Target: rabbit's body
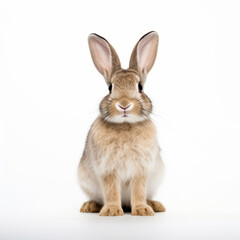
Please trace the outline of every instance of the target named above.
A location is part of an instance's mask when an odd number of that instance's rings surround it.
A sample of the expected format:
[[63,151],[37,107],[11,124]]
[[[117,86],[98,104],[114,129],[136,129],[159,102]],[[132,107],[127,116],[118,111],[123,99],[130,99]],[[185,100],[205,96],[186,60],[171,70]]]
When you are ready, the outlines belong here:
[[160,154],[160,149],[158,144],[156,130],[154,125],[150,118],[152,107],[151,101],[144,92],[143,89],[147,74],[152,67],[156,57],[158,42],[158,36],[156,32],[150,32],[140,39],[132,53],[130,61],[129,69],[125,70],[121,68],[120,62],[117,54],[113,47],[103,38],[95,34],[89,35],[89,45],[93,61],[97,69],[104,77],[109,88],[109,94],[104,97],[100,104],[100,115],[93,124],[89,132],[83,154],[79,166],[78,173],[80,185],[91,200],[83,204],[80,212],[100,212],[100,216],[110,216],[123,215],[122,206],[131,207],[132,215],[154,215],[154,211],[163,211],[165,210],[161,203],[156,201],[152,201],[152,196],[156,191],[161,179],[163,175],[163,166]]
[[135,175],[148,175],[147,182],[146,193],[147,199],[152,199],[153,194],[155,193],[163,175],[163,164],[160,155],[160,149],[157,140],[155,127],[151,120],[134,124],[129,124],[127,123],[122,126],[105,122],[98,118],[93,124],[89,132],[84,153],[79,165],[79,175],[80,185],[90,198],[93,199],[103,205],[104,203],[104,196],[101,181],[101,176],[107,174],[115,173],[119,179],[121,191],[121,197],[122,205],[126,206],[130,206],[131,194],[131,182]]

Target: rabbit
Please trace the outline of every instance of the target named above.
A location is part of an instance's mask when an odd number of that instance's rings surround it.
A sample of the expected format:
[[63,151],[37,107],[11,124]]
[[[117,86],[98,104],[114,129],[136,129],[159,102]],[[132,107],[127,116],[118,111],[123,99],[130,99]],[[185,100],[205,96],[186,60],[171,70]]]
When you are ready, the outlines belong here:
[[153,31],[144,35],[137,43],[132,52],[128,69],[122,69],[119,58],[115,50],[106,39],[96,34],[90,34],[88,40],[91,56],[94,64],[97,69],[103,76],[108,86],[109,93],[103,99],[100,104],[100,115],[93,123],[88,134],[84,150],[78,168],[78,177],[80,186],[90,199],[82,205],[80,212],[92,212],[99,213],[100,216],[120,216],[124,215],[123,208],[130,208],[132,215],[147,216],[152,216],[156,212],[162,212],[166,210],[160,202],[151,200],[158,187],[163,177],[164,167],[160,154],[160,149],[157,138],[156,128],[150,117],[152,109],[152,104],[149,98],[144,92],[144,86],[146,78],[154,63],[156,58],[159,38],[157,32]]

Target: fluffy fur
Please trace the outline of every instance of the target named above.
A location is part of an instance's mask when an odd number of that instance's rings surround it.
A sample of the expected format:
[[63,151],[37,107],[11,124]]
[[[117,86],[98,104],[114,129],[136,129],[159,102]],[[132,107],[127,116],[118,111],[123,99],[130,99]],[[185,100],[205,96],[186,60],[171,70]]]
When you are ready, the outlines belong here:
[[142,38],[138,42],[133,51],[130,62],[131,68],[125,70],[121,69],[120,62],[116,53],[112,46],[103,38],[98,35],[91,34],[89,38],[89,44],[92,57],[95,65],[99,71],[104,77],[108,85],[111,85],[111,92],[105,96],[100,104],[100,115],[94,122],[88,134],[84,151],[78,169],[79,182],[82,189],[89,197],[90,201],[83,204],[80,212],[100,212],[100,216],[116,216],[123,215],[123,211],[122,207],[130,207],[133,215],[140,215],[149,216],[154,215],[154,211],[166,211],[161,203],[156,201],[151,200],[158,187],[163,175],[163,164],[160,155],[160,150],[157,139],[156,133],[156,129],[150,118],[152,107],[151,101],[143,91],[139,91],[139,83],[144,84],[147,72],[151,69],[156,57],[158,38],[156,32],[151,32]]

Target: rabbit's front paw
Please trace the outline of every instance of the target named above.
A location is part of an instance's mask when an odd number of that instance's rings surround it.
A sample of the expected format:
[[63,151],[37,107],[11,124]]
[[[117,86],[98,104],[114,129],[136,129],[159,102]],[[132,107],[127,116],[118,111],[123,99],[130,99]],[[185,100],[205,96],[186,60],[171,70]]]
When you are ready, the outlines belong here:
[[132,207],[132,215],[137,216],[153,216],[154,214],[154,212],[152,208],[146,204],[141,205]]
[[122,208],[119,206],[105,206],[101,209],[100,214],[100,216],[123,216],[124,213]]

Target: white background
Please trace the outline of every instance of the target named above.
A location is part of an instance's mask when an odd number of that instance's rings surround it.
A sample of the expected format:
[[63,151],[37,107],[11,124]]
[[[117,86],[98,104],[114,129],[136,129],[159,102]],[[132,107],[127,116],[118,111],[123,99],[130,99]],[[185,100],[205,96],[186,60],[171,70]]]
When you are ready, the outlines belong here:
[[[240,114],[239,110],[240,96],[240,8],[239,1],[152,1],[124,1],[90,1],[0,1],[0,239],[45,239],[57,237],[61,239],[204,239],[239,239],[240,205],[240,179],[239,175],[240,163]],[[119,54],[123,67],[127,68],[130,54],[135,44],[141,36],[151,30],[157,31],[160,37],[158,57],[145,85],[145,91],[153,101],[154,111],[152,117],[157,125],[162,154],[166,167],[166,177],[156,197],[168,208],[166,213],[158,214],[154,217],[133,217],[127,213],[124,217],[112,218],[102,218],[95,214],[80,214],[79,210],[82,203],[87,199],[80,190],[77,181],[77,168],[89,127],[98,114],[98,105],[102,97],[108,93],[104,80],[95,69],[90,56],[87,41],[88,33],[95,32],[107,38]]]

